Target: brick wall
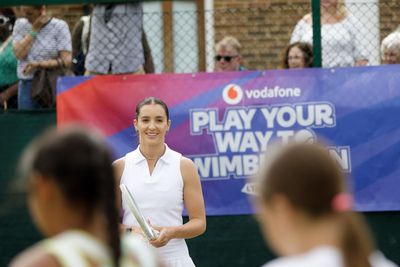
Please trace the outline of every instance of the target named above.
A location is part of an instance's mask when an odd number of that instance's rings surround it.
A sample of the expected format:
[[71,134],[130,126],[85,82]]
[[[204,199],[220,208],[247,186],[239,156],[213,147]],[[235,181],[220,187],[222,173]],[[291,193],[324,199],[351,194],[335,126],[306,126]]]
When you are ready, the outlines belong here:
[[48,13],[54,16],[55,17],[61,18],[67,22],[70,28],[71,31],[72,29],[75,24],[83,14],[83,5],[56,5],[52,6],[47,6]]
[[380,11],[380,25],[381,23],[380,34],[381,40],[387,36],[390,33],[400,26],[400,1],[392,0],[394,1],[380,1],[379,9]]

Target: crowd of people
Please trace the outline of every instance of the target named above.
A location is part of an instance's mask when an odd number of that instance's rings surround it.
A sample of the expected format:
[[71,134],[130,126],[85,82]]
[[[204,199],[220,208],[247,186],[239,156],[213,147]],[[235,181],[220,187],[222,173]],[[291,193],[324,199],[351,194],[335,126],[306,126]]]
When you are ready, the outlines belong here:
[[[56,106],[54,93],[49,101],[42,101],[38,91],[44,85],[39,81],[48,74],[49,85],[54,91],[56,76],[69,74],[80,75],[125,74],[134,74],[153,73],[155,69],[150,47],[143,26],[143,6],[139,3],[123,3],[119,4],[104,4],[86,5],[85,15],[77,22],[71,33],[65,21],[49,16],[44,5],[32,6],[20,6],[18,17],[11,8],[0,8],[0,78],[0,107],[5,108],[31,109]],[[322,67],[364,66],[369,64],[368,51],[363,40],[365,30],[359,20],[347,10],[343,0],[334,0],[330,1],[321,1],[321,31]],[[313,67],[313,41],[312,14],[308,13],[294,27],[289,44],[282,53],[281,69]],[[226,36],[215,45],[214,54],[214,71],[240,71],[246,69],[245,59],[241,53],[242,47],[238,39],[232,36]],[[382,64],[400,64],[400,31],[394,31],[382,40],[380,53]]]

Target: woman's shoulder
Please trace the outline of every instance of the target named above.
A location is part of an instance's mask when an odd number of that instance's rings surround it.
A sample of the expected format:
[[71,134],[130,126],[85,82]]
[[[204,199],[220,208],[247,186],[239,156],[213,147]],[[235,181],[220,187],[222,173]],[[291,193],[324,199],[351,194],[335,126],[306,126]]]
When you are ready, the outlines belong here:
[[341,255],[339,250],[333,247],[325,246],[321,246],[313,249],[307,252],[300,254],[294,255],[278,258],[262,266],[265,267],[318,267],[316,266],[334,267],[343,266],[342,261]]
[[15,258],[12,261],[9,266],[10,267],[39,267],[43,266],[54,267],[60,267],[60,266],[56,259],[50,255],[47,251],[42,248],[41,243],[39,243],[22,252]]
[[116,180],[118,183],[118,185],[125,169],[125,164],[126,156],[125,156],[118,159],[117,159],[112,163],[114,170]]
[[311,13],[307,13],[309,14],[304,15],[300,21],[298,22],[306,23],[304,24],[311,25],[312,23],[312,17]]
[[26,18],[22,17],[20,18],[18,18],[15,22],[15,24],[23,25],[27,24],[25,25],[29,25],[30,24]]
[[15,31],[21,30],[24,29],[24,30],[29,28],[30,26],[30,24],[26,18],[18,18],[15,22],[14,29],[14,33],[15,35]]
[[312,24],[312,19],[311,14],[306,14],[298,21],[295,27],[295,31],[299,31],[301,32],[310,28]]
[[67,27],[69,31],[69,27],[66,21],[63,20],[58,18],[52,17],[49,23],[50,26],[51,24],[51,27],[58,28],[63,28]]
[[182,155],[180,160],[181,166],[190,167],[194,166],[194,163],[190,158],[183,156]]
[[125,157],[125,156],[118,159],[115,160],[112,164],[115,168],[119,168],[121,167],[123,168],[125,164]]
[[197,178],[198,174],[196,166],[192,160],[186,157],[182,156],[180,162],[180,168],[182,176],[184,180]]

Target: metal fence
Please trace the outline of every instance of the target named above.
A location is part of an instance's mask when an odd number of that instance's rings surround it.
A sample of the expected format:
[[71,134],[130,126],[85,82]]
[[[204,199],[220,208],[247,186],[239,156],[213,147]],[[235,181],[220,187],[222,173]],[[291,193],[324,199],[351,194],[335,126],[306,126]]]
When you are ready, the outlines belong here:
[[[203,71],[211,72],[220,69],[219,65],[239,63],[232,67],[237,69],[260,70],[290,67],[288,61],[298,61],[310,56],[303,53],[299,54],[287,49],[290,44],[296,42],[305,42],[312,44],[312,21],[310,1],[297,1],[293,4],[286,1],[267,1],[262,4],[235,4],[228,1],[215,1],[212,7],[205,6],[198,1],[153,2],[143,2],[143,11],[131,4],[97,6],[86,19],[80,19],[85,13],[84,5],[58,6],[47,6],[47,13],[66,21],[72,34],[73,60],[72,69],[76,75],[94,74],[167,73],[187,73]],[[321,6],[321,51],[323,67],[349,67],[361,65],[378,65],[384,63],[397,63],[388,59],[388,55],[393,52],[400,59],[400,41],[397,34],[392,35],[390,42],[384,47],[386,51],[381,51],[381,44],[383,39],[400,26],[400,1],[396,0],[379,1],[375,0],[351,0],[334,8]],[[50,54],[54,61],[34,67],[33,73],[44,65],[50,69],[69,64],[63,60],[57,61],[58,54],[51,51],[58,44],[37,51],[38,56],[26,56],[28,61],[47,59],[43,54]],[[216,50],[215,45],[226,36],[234,36],[241,45],[230,51],[224,46],[225,51]],[[30,35],[35,43],[47,43],[40,31],[32,33],[28,28],[21,34]],[[16,97],[8,100],[8,107],[16,108]],[[5,87],[11,84],[2,84],[3,89],[0,99],[2,103],[8,98],[3,95]],[[18,17],[24,15],[19,8],[14,8]],[[2,71],[8,66],[1,64]]]

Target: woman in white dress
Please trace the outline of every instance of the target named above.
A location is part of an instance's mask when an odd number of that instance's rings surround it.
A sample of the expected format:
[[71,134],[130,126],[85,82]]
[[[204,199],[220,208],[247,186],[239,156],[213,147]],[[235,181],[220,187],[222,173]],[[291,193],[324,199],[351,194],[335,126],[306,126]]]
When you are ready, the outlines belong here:
[[[206,226],[205,209],[200,180],[195,165],[191,160],[172,150],[165,143],[165,136],[171,124],[168,108],[162,100],[150,96],[136,106],[136,118],[132,121],[139,138],[139,146],[133,151],[114,162],[117,174],[117,182],[127,185],[145,218],[150,221],[153,228],[159,232],[157,239],[149,241],[157,249],[157,253],[162,263],[167,267],[187,267],[194,266],[189,254],[185,239],[195,237],[204,233]],[[122,223],[127,229],[137,233],[141,232],[138,224],[126,204],[122,201],[123,216]],[[190,220],[183,225],[182,213],[185,206]]]
[[[321,35],[322,57],[322,67],[335,67],[362,66],[368,64],[368,52],[365,48],[366,46],[363,40],[365,31],[364,27],[359,20],[346,10],[343,0],[321,0]],[[291,36],[290,43],[301,42],[313,43],[312,15],[310,13],[306,15],[297,23]]]
[[359,214],[351,212],[352,200],[346,188],[346,180],[339,166],[322,144],[302,144],[292,144],[273,154],[267,155],[265,163],[258,177],[259,196],[256,200],[258,211],[258,217],[262,231],[272,250],[281,257],[268,263],[263,267],[367,267],[393,267],[397,265],[385,259],[382,253],[375,251],[371,236],[365,223]]
[[29,146],[23,157],[21,167],[21,172],[28,180],[28,200],[30,211],[36,225],[46,238],[18,255],[11,263],[10,267],[28,267],[32,266],[53,267],[86,267],[90,266],[105,267],[137,267],[141,266],[154,267],[158,266],[154,253],[141,241],[131,235],[120,238],[118,209],[115,200],[116,186],[111,154],[102,138],[87,130],[75,126],[47,132]]

